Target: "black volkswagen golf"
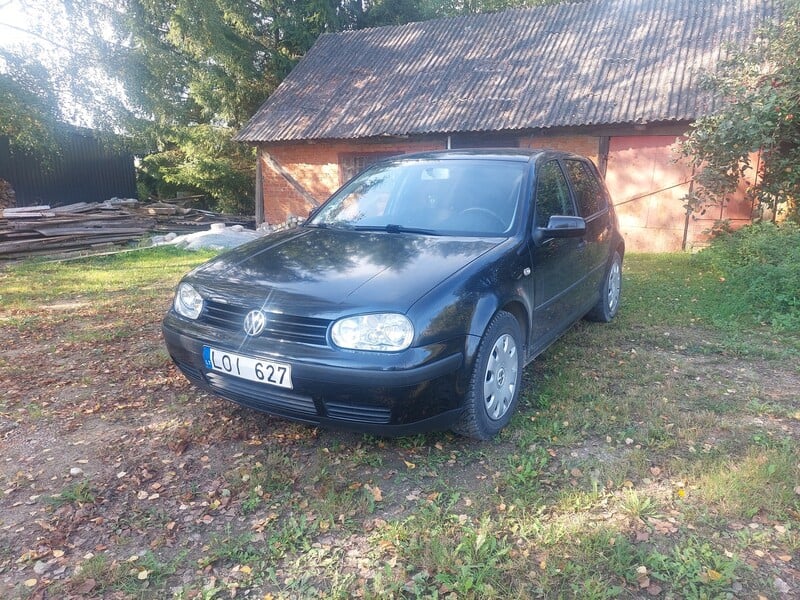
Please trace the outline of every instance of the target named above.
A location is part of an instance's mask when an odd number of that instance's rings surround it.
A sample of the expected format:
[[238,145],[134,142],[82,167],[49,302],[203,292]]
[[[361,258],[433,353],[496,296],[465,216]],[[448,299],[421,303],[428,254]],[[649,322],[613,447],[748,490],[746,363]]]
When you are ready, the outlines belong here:
[[624,244],[607,190],[591,160],[575,155],[547,150],[470,150],[404,155],[377,163],[344,185],[299,228],[273,234],[223,254],[190,272],[179,284],[172,307],[162,325],[169,354],[187,378],[205,390],[254,409],[313,424],[342,427],[386,435],[447,428],[478,439],[490,439],[508,423],[519,401],[523,367],[580,318],[609,322],[619,309]]

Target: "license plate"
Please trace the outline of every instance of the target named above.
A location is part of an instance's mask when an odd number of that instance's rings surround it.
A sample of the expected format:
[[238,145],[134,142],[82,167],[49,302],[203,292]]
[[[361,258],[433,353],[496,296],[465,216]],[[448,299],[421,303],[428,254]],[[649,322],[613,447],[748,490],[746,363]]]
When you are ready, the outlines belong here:
[[244,356],[204,346],[203,351],[203,357],[207,369],[223,373],[251,381],[267,384],[289,389],[293,388],[290,364]]

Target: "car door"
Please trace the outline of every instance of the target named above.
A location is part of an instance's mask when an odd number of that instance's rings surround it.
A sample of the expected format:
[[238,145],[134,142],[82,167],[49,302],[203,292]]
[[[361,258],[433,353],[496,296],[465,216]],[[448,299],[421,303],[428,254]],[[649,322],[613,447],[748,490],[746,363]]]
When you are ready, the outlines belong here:
[[581,294],[586,310],[593,306],[608,264],[612,232],[612,221],[609,208],[609,197],[601,178],[594,165],[583,159],[575,158],[567,158],[564,162],[568,179],[575,198],[579,216],[583,217],[586,223],[586,230],[583,240],[585,246],[577,258],[581,261],[579,274]]
[[534,206],[532,227],[528,242],[532,265],[534,312],[532,321],[531,354],[537,354],[575,320],[580,303],[578,288],[583,271],[580,260],[575,259],[583,250],[582,238],[549,238],[537,239],[533,232],[538,228],[546,228],[552,216],[578,216],[566,176],[559,161],[554,158],[545,162],[536,168],[533,198]]

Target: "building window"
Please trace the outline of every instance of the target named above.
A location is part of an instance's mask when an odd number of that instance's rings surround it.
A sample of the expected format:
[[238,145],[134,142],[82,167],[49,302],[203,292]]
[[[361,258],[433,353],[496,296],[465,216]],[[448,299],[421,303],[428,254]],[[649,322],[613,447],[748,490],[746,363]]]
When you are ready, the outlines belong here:
[[339,165],[340,185],[342,185],[362,171],[379,160],[399,154],[398,152],[373,152],[369,153],[343,153],[339,155]]

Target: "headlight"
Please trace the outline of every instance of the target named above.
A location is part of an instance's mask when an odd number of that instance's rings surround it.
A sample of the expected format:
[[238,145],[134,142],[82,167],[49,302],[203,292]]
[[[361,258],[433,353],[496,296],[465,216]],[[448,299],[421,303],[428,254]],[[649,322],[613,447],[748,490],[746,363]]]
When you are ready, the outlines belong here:
[[404,350],[410,346],[414,335],[414,329],[410,320],[405,315],[390,313],[388,314],[371,314],[348,317],[335,322],[331,330],[332,341],[339,347],[348,349],[378,351],[399,351]]
[[185,317],[192,319],[197,319],[203,308],[203,297],[198,293],[194,287],[186,283],[181,283],[178,287],[174,301],[174,308],[177,313]]

